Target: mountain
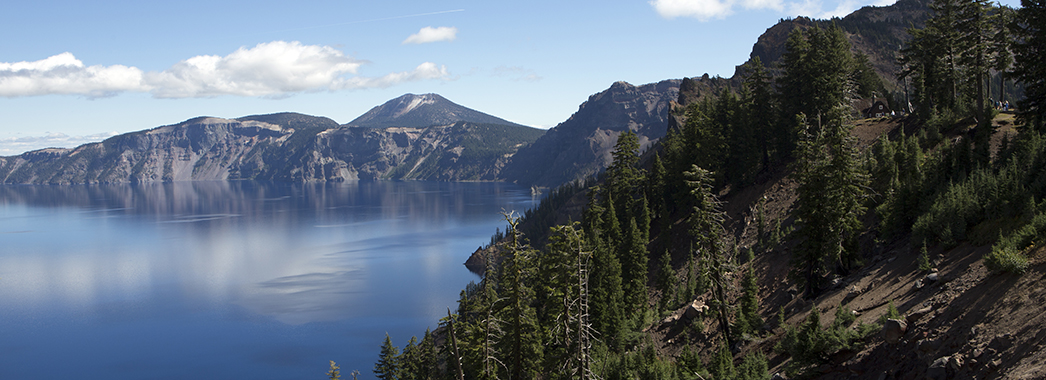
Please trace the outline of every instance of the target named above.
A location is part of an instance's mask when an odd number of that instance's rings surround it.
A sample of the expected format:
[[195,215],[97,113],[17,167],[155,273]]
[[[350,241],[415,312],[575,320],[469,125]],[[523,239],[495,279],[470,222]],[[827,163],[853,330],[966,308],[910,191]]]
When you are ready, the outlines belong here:
[[615,82],[609,89],[590,96],[569,119],[551,129],[532,144],[521,149],[506,166],[502,172],[503,178],[522,184],[553,187],[569,181],[590,176],[605,169],[611,163],[611,153],[620,133],[630,129],[638,135],[642,150],[666,134],[670,105],[678,96],[680,80],[666,80],[660,82],[637,86],[622,82]]
[[[836,25],[845,32],[854,51],[864,54],[890,91],[900,90],[902,86],[895,77],[900,70],[896,59],[899,48],[910,39],[907,32],[909,28],[922,28],[931,15],[929,0],[900,0],[893,4],[886,6],[865,6],[840,19],[819,20],[802,17],[791,19],[783,19],[766,30],[757,40],[750,55],[750,59],[758,57],[765,67],[772,67],[778,62],[785,51],[786,42],[789,34],[794,28],[805,29],[815,26],[824,28]],[[733,76],[738,79],[739,69]]]
[[447,125],[461,121],[479,124],[492,124],[517,126],[521,125],[459,105],[448,100],[437,94],[430,93],[421,95],[407,94],[391,100],[370,110],[347,124],[348,126],[377,128],[384,127],[426,127],[434,125]]
[[536,140],[545,131],[523,126],[460,122],[422,127],[358,128],[343,126],[328,118],[290,113],[229,118],[199,117],[176,124],[115,136],[99,143],[86,144],[74,149],[43,149],[11,157],[0,157],[0,183],[21,184],[135,183],[167,181],[250,179],[292,181],[338,181],[364,179],[474,180],[498,180],[501,169],[518,148]]

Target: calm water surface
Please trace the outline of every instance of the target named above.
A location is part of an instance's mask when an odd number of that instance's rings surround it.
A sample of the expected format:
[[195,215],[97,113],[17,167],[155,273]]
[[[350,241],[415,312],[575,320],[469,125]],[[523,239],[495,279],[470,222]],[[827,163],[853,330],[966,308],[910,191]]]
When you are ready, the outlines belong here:
[[461,263],[503,225],[500,210],[525,210],[535,203],[528,189],[497,183],[368,182],[336,184],[293,184],[250,182],[195,182],[130,186],[0,186],[0,379],[323,379],[330,359],[338,362],[346,379],[353,368],[368,379],[386,331],[401,348],[412,335],[420,336],[455,304],[460,290],[475,277]]

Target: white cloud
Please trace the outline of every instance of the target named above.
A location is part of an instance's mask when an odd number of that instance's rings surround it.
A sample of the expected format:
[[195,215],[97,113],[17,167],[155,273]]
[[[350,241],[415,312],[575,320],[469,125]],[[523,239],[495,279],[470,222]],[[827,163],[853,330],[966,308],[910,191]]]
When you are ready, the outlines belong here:
[[0,97],[18,97],[57,94],[71,94],[92,97],[112,96],[124,92],[147,92],[158,98],[212,97],[225,95],[257,97],[285,97],[297,93],[373,87],[386,87],[406,81],[437,79],[448,76],[446,68],[427,62],[410,72],[389,74],[375,78],[355,76],[365,61],[353,58],[330,46],[304,45],[299,42],[272,41],[249,48],[243,47],[226,56],[196,56],[177,63],[164,71],[144,72],[137,68],[120,65],[106,66],[86,66],[69,52],[32,62],[0,63]]
[[142,85],[142,71],[136,68],[119,65],[107,66],[87,66],[67,52],[32,62],[0,63],[0,96],[8,97],[29,96],[52,94],[75,94],[93,97],[109,96],[121,92],[146,90]]
[[452,41],[456,39],[456,35],[459,30],[455,27],[440,27],[436,28],[428,27],[424,27],[414,34],[410,36],[401,43],[404,44],[419,44],[443,41]]
[[649,2],[662,17],[671,19],[678,17],[692,17],[702,21],[706,21],[713,18],[722,18],[733,13],[732,8],[733,4],[733,0],[654,0]]
[[[786,2],[785,0],[651,0],[650,3],[660,16],[666,18],[689,17],[704,21],[715,19],[721,19],[734,13],[736,8],[742,8],[748,10],[773,10],[784,13],[790,16],[807,16],[815,18],[826,19],[834,17],[842,17],[866,5],[868,0],[861,1],[855,0],[834,0],[827,7],[834,5],[835,9],[825,10],[826,4],[820,0],[795,0]],[[872,0],[871,5],[881,6],[893,4],[896,0]]]
[[414,70],[388,74],[384,76],[376,78],[354,77],[340,80],[332,85],[332,89],[355,89],[378,88],[386,88],[399,83],[414,81],[437,79],[445,79],[450,76],[445,66],[439,66],[430,62],[425,62],[418,66]]
[[20,154],[24,152],[46,148],[72,148],[87,143],[100,141],[118,134],[117,132],[109,132],[80,136],[70,136],[63,133],[48,133],[43,136],[36,136],[14,137],[0,138],[0,156],[8,156]]
[[306,45],[296,42],[276,41],[257,45],[253,49],[241,48],[225,57],[213,56],[196,56],[178,63],[163,72],[146,74],[146,81],[155,88],[151,91],[154,96],[164,98],[204,97],[224,95],[253,96],[278,96],[293,93],[325,90],[344,74],[356,74],[362,63],[329,46]]

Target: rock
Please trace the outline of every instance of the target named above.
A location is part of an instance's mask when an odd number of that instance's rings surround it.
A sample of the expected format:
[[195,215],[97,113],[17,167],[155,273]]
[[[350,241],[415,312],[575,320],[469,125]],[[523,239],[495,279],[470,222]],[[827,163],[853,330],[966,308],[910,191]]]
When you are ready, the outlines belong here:
[[934,282],[938,281],[939,277],[939,275],[937,272],[934,272],[929,274],[924,279],[929,282]]
[[694,300],[691,304],[687,306],[684,312],[684,317],[688,319],[693,319],[703,314],[709,307],[699,300]]
[[775,373],[771,379],[772,380],[787,380],[787,377],[786,377],[780,373]]
[[925,353],[930,353],[935,352],[939,349],[941,344],[939,340],[932,339],[923,340],[919,341],[918,346],[918,350]]
[[994,337],[992,341],[989,343],[989,347],[997,351],[1004,351],[1010,347],[1013,343],[1013,339],[1011,334],[1001,334]]
[[888,319],[884,325],[882,331],[883,331],[884,339],[889,343],[893,344],[898,343],[905,333],[907,329],[907,324],[905,321],[896,319]]
[[924,286],[923,280],[918,280],[914,283],[913,287],[917,290],[922,289]]
[[948,377],[947,369],[947,365],[950,359],[949,355],[939,358],[933,362],[927,370],[926,375],[926,379],[937,380],[946,380]]
[[952,355],[949,360],[947,365],[947,369],[953,374],[957,373],[963,368],[964,364],[963,358],[959,355]]
[[913,324],[926,315],[932,312],[934,308],[928,306],[921,309],[914,311],[910,313],[906,316],[906,321],[909,325]]

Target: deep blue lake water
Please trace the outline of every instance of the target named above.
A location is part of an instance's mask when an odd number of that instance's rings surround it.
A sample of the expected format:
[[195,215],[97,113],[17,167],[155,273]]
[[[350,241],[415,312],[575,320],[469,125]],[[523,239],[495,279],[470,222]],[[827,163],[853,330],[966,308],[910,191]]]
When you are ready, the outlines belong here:
[[369,379],[386,331],[401,348],[413,334],[419,337],[455,304],[460,290],[470,281],[479,279],[462,265],[472,251],[487,243],[497,227],[504,229],[501,210],[524,211],[536,202],[527,188],[497,183],[366,182],[333,184],[293,184],[244,181],[101,186],[0,186],[0,379],[324,379],[331,359],[341,366],[344,379],[353,368]]

